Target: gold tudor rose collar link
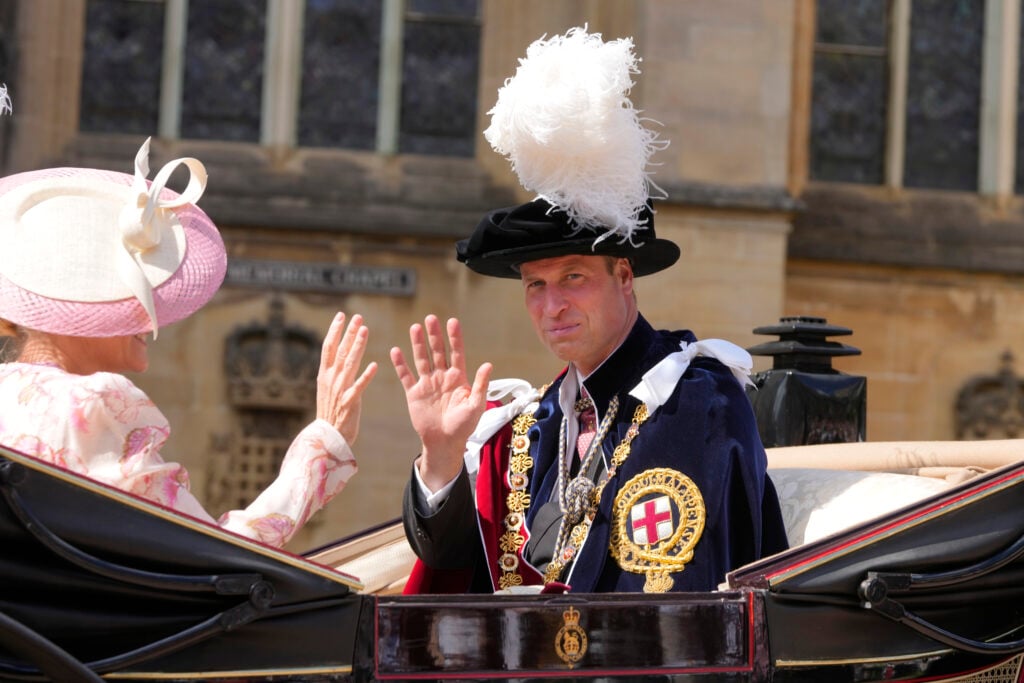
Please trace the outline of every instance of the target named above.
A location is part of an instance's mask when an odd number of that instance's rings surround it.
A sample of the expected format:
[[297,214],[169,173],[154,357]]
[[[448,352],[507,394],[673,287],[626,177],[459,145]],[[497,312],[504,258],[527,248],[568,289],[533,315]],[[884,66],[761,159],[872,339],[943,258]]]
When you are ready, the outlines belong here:
[[513,435],[510,443],[509,478],[510,491],[506,501],[508,512],[504,518],[505,531],[499,540],[499,546],[502,551],[498,561],[500,572],[499,589],[522,585],[522,576],[517,572],[522,548],[526,540],[522,531],[525,514],[531,501],[528,491],[528,472],[533,466],[533,459],[529,456],[530,438],[526,435],[536,420],[533,413],[525,413],[516,417],[513,422]]

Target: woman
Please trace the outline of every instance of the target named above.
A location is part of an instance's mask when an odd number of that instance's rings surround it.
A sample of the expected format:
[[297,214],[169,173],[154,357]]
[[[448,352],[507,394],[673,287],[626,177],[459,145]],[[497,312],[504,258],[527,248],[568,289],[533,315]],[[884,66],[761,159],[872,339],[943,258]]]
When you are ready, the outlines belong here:
[[[362,394],[377,370],[373,362],[359,373],[369,331],[358,314],[345,326],[345,315],[337,313],[325,338],[317,384],[317,418],[295,438],[284,458],[278,478],[246,509],[228,512],[215,521],[190,492],[188,474],[182,465],[162,460],[160,450],[170,434],[168,422],[146,395],[121,373],[147,369],[147,335],[196,311],[212,297],[224,278],[227,257],[218,231],[207,215],[194,205],[206,186],[205,167],[195,158],[170,161],[149,184],[148,139],[135,158],[135,176],[93,169],[61,168],[16,174],[0,180],[0,334],[8,337],[0,367],[0,444],[143,497],[256,540],[279,547],[346,484],[357,468],[350,446],[357,438]],[[183,165],[190,171],[189,184],[181,196],[164,187],[173,170]]]

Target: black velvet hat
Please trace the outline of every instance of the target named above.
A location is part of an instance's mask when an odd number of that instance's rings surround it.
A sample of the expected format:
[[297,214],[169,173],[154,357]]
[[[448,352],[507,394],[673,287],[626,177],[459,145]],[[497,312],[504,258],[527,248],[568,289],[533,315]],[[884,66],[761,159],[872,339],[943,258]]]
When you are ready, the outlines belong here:
[[534,40],[513,76],[499,89],[498,100],[489,113],[492,121],[483,134],[494,150],[508,158],[523,187],[539,198],[525,204],[488,212],[469,238],[457,243],[457,258],[479,274],[518,279],[518,266],[524,262],[573,254],[622,256],[633,260],[634,275],[640,276],[666,269],[679,258],[679,249],[673,242],[655,237],[651,197],[664,198],[664,192],[651,181],[648,166],[651,155],[668,144],[644,123],[628,97],[639,63],[631,37],[604,41],[600,34],[589,34],[585,27],[576,27],[563,34]]
[[641,227],[629,239],[614,233],[601,241],[592,229],[581,229],[574,225],[567,214],[544,199],[539,198],[522,205],[494,210],[485,215],[470,237],[457,243],[457,258],[471,269],[484,275],[509,278],[519,278],[518,266],[525,262],[566,255],[607,255],[632,259],[634,276],[642,276],[660,271],[674,264],[681,254],[678,246],[669,240],[656,238],[653,214],[649,205],[642,208],[638,222]]

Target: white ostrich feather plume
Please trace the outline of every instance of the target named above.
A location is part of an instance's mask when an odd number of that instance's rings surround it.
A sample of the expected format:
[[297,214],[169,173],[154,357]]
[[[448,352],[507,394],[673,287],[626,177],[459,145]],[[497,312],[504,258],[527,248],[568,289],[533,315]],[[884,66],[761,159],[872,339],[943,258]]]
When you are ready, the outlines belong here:
[[658,140],[656,133],[644,127],[628,96],[639,68],[631,37],[604,42],[599,34],[589,34],[585,27],[577,27],[560,36],[535,41],[528,49],[515,74],[499,91],[497,103],[490,111],[491,123],[483,135],[495,150],[509,159],[523,186],[567,213],[576,227],[600,232],[597,242],[612,236],[633,242],[635,231],[646,229],[640,216],[652,189],[664,194],[650,179],[647,166],[652,153],[667,146],[668,141]]
[[0,115],[7,113],[11,113],[13,109],[11,100],[7,92],[6,84],[0,84]]

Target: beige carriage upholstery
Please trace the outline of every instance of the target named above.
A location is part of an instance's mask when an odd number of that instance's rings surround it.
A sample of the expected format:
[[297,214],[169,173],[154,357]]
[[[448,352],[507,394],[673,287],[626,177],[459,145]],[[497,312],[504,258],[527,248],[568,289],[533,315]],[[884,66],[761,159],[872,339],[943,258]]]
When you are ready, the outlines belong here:
[[[777,489],[791,547],[803,544],[914,503],[986,471],[1016,462],[1024,457],[1024,440],[954,441],[874,442],[814,445],[768,449],[769,473]],[[397,522],[351,540],[337,544],[306,557],[359,578],[368,593],[391,594],[400,593],[416,558],[406,541],[401,523]]]
[[815,445],[768,449],[769,472],[778,492],[784,521],[791,546],[810,542],[887,513],[910,505],[988,470],[1016,462],[1024,457],[1024,440],[995,440],[991,441],[945,441],[871,442]]
[[416,556],[406,540],[402,523],[398,521],[351,540],[342,542],[306,556],[310,560],[326,565],[352,576],[360,578],[366,593],[385,594],[400,594],[412,569]]

